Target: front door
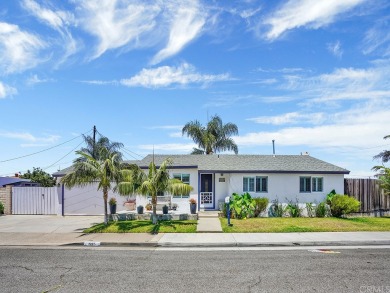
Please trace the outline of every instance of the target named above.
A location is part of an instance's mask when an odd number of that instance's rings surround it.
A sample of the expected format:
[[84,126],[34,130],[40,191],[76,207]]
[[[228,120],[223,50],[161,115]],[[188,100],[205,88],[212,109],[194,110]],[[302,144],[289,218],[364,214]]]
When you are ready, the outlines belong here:
[[214,200],[215,200],[213,190],[213,174],[201,174],[200,177],[200,208],[203,209],[214,209],[215,205]]

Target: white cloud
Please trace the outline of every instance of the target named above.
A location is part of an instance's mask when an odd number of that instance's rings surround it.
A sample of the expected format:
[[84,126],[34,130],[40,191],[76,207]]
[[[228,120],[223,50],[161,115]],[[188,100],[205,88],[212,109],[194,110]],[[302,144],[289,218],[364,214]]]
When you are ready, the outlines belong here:
[[5,84],[0,81],[0,99],[5,98],[8,96],[11,96],[17,94],[17,89],[12,87]]
[[282,5],[275,13],[265,19],[264,24],[271,26],[271,27],[265,35],[266,39],[270,40],[274,40],[281,36],[286,31],[301,27],[305,27],[315,29],[319,28],[334,22],[336,17],[340,14],[348,11],[354,8],[367,0],[343,0],[345,1],[335,0],[318,1],[308,0],[289,0]]
[[385,57],[390,56],[390,25],[388,17],[386,19],[382,19],[378,21],[375,25],[366,32],[363,41],[363,54],[371,54],[376,53]]
[[151,62],[152,65],[159,63],[163,60],[176,54],[184,48],[184,46],[197,37],[200,33],[206,21],[206,13],[201,8],[197,1],[183,1],[185,2],[173,3],[169,6],[172,9],[170,17],[172,17],[172,22],[170,23],[169,34],[169,39],[167,45],[154,56]]
[[193,83],[197,83],[206,84],[213,82],[231,80],[229,74],[211,75],[200,74],[196,71],[195,67],[187,63],[182,63],[179,67],[162,66],[157,68],[149,69],[144,69],[139,73],[129,79],[123,79],[119,82],[123,85],[131,87],[139,86],[144,87],[150,88],[165,87],[176,84],[181,85],[185,85]]
[[37,74],[34,74],[27,79],[26,83],[29,85],[33,85],[43,83],[52,82],[56,81],[54,79],[46,78],[39,78]]
[[187,153],[191,152],[194,147],[196,147],[196,145],[192,143],[186,143],[182,144],[178,143],[173,143],[169,144],[165,144],[147,145],[139,145],[138,148],[144,150],[153,151],[151,150],[166,152],[172,153],[174,152]]
[[46,46],[45,42],[41,40],[38,36],[22,30],[16,25],[0,22],[0,69],[6,74],[25,71],[27,69],[35,67],[41,60],[39,56],[40,50]]
[[313,124],[318,124],[324,121],[325,114],[323,113],[312,113],[304,114],[296,112],[291,112],[283,114],[274,116],[263,116],[252,118],[247,119],[248,121],[252,121],[256,123],[263,124],[283,125],[284,124],[295,124],[299,123],[306,122]]
[[335,56],[339,58],[341,58],[343,54],[343,50],[342,50],[340,41],[336,41],[335,43],[328,43],[327,45],[327,49]]
[[37,137],[27,132],[0,132],[0,137],[22,140],[22,141],[26,141],[34,143],[34,142],[49,143],[53,143],[57,141],[61,137],[57,135],[47,135],[44,137]]
[[108,50],[120,48],[126,46],[138,47],[142,45],[139,41],[147,33],[153,32],[156,27],[156,18],[161,11],[161,7],[156,4],[152,5],[142,1],[135,1],[131,3],[126,3],[126,1],[110,0],[97,0],[89,1],[75,0],[75,2],[80,4],[77,10],[79,14],[79,20],[80,24],[84,30],[98,38],[99,42],[90,59],[96,59]]

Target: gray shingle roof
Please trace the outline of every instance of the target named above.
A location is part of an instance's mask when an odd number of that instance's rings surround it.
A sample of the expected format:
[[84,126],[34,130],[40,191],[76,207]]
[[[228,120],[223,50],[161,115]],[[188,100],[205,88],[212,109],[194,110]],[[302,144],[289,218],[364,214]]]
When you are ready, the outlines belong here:
[[[265,172],[288,173],[295,172],[326,173],[349,174],[348,170],[307,155],[225,155],[215,155],[154,155],[155,164],[159,166],[166,158],[170,158],[174,161],[172,167],[180,167],[197,168],[201,171],[222,171],[226,173],[231,172],[253,172],[258,171]],[[143,167],[147,167],[153,159],[153,155],[149,155],[140,161],[139,166]]]
[[[200,171],[221,172],[227,173],[248,172],[289,173],[318,173],[349,174],[350,171],[307,155],[220,155],[215,154],[213,155],[154,155],[155,164],[158,166],[166,159],[170,157],[173,161],[172,168],[195,168]],[[138,165],[142,168],[147,168],[153,159],[153,155],[148,155],[140,161],[126,161],[129,163],[134,163]],[[53,174],[53,176],[63,176],[72,170],[72,166],[67,168]]]

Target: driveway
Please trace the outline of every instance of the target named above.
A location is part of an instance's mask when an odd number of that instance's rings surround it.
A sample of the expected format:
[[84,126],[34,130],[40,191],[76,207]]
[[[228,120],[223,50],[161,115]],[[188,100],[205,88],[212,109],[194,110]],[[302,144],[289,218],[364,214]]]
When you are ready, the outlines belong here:
[[9,215],[0,217],[0,232],[21,233],[69,233],[80,232],[94,224],[103,222],[103,216],[64,216],[66,217],[58,216],[36,215]]

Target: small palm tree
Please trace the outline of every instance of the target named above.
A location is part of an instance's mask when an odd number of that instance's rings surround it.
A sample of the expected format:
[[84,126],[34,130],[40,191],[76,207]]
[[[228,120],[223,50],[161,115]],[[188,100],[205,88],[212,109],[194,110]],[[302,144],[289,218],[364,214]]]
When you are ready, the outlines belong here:
[[168,169],[172,162],[171,158],[162,162],[161,166],[157,169],[156,165],[152,162],[150,163],[147,176],[138,166],[133,165],[131,168],[121,171],[122,175],[122,181],[117,186],[116,190],[122,195],[128,195],[137,193],[146,196],[151,196],[153,209],[152,220],[153,224],[157,224],[157,215],[156,211],[157,201],[157,195],[161,193],[167,192],[173,195],[189,194],[194,189],[189,185],[184,183],[178,179],[170,178]]
[[189,122],[183,127],[182,131],[182,135],[187,134],[187,136],[192,138],[195,143],[198,144],[198,148],[194,148],[192,154],[210,154],[219,152],[224,151],[233,151],[236,155],[238,152],[238,147],[234,141],[230,136],[238,135],[238,126],[232,123],[223,124],[222,119],[218,115],[214,115],[211,119],[207,124],[207,126],[202,126],[200,122],[196,120]]
[[[107,137],[103,136],[100,136],[96,141],[90,136],[83,135],[84,143],[85,141],[86,146],[80,149],[83,152],[89,155],[95,159],[100,159],[100,157],[105,155],[106,151],[107,151],[111,153],[116,153],[118,159],[122,159],[122,155],[119,151],[123,146],[123,144],[118,142],[114,142],[110,141]],[[77,159],[79,160],[83,160],[83,156]]]
[[74,161],[73,170],[62,178],[61,181],[66,187],[71,188],[75,186],[83,186],[92,185],[96,182],[98,182],[98,190],[102,190],[104,203],[104,223],[107,225],[108,221],[107,204],[108,192],[112,187],[112,183],[119,183],[121,176],[120,172],[121,166],[121,162],[116,152],[111,152],[105,148],[101,148],[99,160],[94,158],[89,154],[81,151],[75,151],[80,157]]
[[[386,163],[390,161],[390,150],[385,150],[381,152],[377,155],[372,158],[377,159],[379,159],[383,162],[381,163]],[[388,135],[383,138],[385,139],[389,139],[390,137],[390,135]]]

